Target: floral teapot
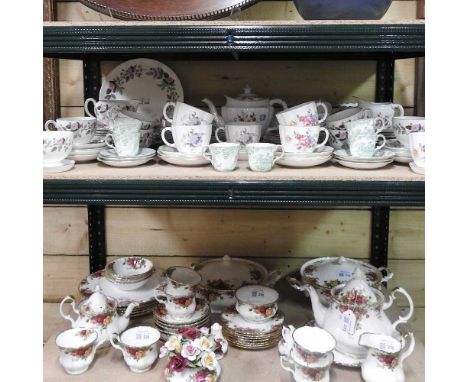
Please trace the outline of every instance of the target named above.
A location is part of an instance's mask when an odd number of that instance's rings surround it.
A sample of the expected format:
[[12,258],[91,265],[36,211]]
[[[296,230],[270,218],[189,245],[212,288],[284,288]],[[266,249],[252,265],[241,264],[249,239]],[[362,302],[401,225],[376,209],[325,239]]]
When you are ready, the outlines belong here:
[[216,116],[216,121],[223,126],[226,123],[260,123],[262,126],[262,131],[264,132],[270,124],[274,113],[274,105],[280,105],[283,110],[287,109],[287,105],[282,99],[273,99],[263,98],[253,93],[248,85],[244,88],[244,92],[235,98],[229,96],[225,96],[226,100],[226,104],[221,109],[221,113],[222,117],[218,115],[216,108],[211,100],[206,98],[202,101],[209,106],[210,112],[211,113]]
[[[127,328],[130,319],[130,315],[135,307],[139,305],[136,303],[130,303],[123,316],[119,316],[117,312],[117,303],[115,299],[105,296],[102,292],[100,286],[96,286],[95,292],[89,298],[82,301],[78,304],[78,308],[76,308],[74,298],[70,296],[66,296],[62,301],[60,305],[60,313],[63,318],[70,321],[73,328],[79,328],[94,329],[98,334],[98,342],[102,342],[105,346],[109,345],[110,337],[112,333],[120,333]],[[70,303],[72,310],[79,316],[74,320],[70,315],[63,313],[63,306],[66,302]]]
[[[382,292],[375,288],[369,286],[362,271],[357,267],[353,273],[352,278],[346,283],[335,286],[331,291],[330,307],[323,304],[315,288],[310,285],[302,285],[296,280],[290,277],[289,281],[293,287],[302,291],[307,291],[310,296],[315,320],[318,326],[326,330],[335,337],[337,342],[336,351],[361,361],[367,357],[367,348],[359,344],[360,334],[368,332],[394,336],[398,324],[406,322],[412,317],[414,309],[412,300],[408,293],[402,288],[395,288],[386,302]],[[400,317],[393,324],[384,312],[393,304],[397,292],[403,294],[408,300],[410,308],[408,314]]]

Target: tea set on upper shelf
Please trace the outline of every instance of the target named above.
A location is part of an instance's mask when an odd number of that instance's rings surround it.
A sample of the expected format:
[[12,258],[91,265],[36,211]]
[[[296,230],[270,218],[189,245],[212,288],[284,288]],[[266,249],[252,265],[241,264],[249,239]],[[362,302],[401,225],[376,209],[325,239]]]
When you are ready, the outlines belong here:
[[[239,161],[247,161],[251,171],[267,172],[273,169],[275,164],[291,168],[308,168],[332,161],[353,169],[377,169],[394,162],[408,163],[414,172],[424,175],[425,161],[425,121],[423,117],[405,117],[402,105],[387,102],[379,103],[357,99],[357,103],[344,104],[333,114],[331,103],[311,101],[289,108],[284,100],[263,98],[253,93],[248,85],[237,98],[225,96],[226,102],[219,115],[213,102],[206,98],[201,101],[208,106],[209,112],[184,103],[182,85],[175,73],[163,63],[150,59],[133,59],[120,64],[106,76],[100,89],[99,100],[87,99],[84,105],[86,117],[68,117],[46,122],[43,137],[43,172],[63,172],[73,168],[74,164],[96,160],[107,165],[117,167],[133,167],[147,163],[156,156],[165,162],[180,166],[198,166],[211,164],[216,171],[235,171]],[[271,127],[274,115],[279,126]],[[275,114],[275,105],[282,110]],[[150,147],[158,145],[157,151]]]
[[[190,381],[196,373],[210,373],[213,382],[221,376],[221,366],[218,361],[226,354],[229,345],[242,350],[260,350],[278,346],[281,367],[290,372],[296,382],[329,381],[331,364],[360,369],[365,382],[405,381],[403,362],[413,351],[415,343],[414,335],[405,324],[413,315],[413,301],[402,287],[395,288],[387,297],[383,284],[394,276],[387,268],[377,268],[365,262],[344,257],[318,258],[312,259],[303,264],[300,270],[301,282],[290,276],[286,279],[292,287],[304,292],[311,300],[314,319],[297,328],[287,324],[288,317],[280,308],[280,296],[274,286],[282,274],[278,271],[269,272],[262,265],[250,260],[226,256],[204,261],[192,267],[172,266],[164,271],[154,266],[149,259],[137,256],[119,258],[107,264],[105,269],[90,275],[80,283],[79,290],[83,298],[76,306],[74,297],[66,296],[60,304],[60,315],[71,323],[71,328],[60,333],[56,338],[60,363],[68,374],[81,374],[91,366],[98,349],[111,345],[122,352],[124,361],[131,371],[138,373],[149,371],[157,358],[170,357],[166,372],[166,381]],[[398,293],[407,299],[409,308],[407,313],[392,321],[386,313],[394,302]],[[70,303],[70,310],[78,316],[74,319],[63,308]],[[142,318],[152,314],[152,321],[141,324]],[[130,321],[137,319],[135,326],[128,328]],[[166,341],[158,351],[158,340]],[[222,313],[216,320],[214,313]],[[211,325],[212,319],[219,322]]]

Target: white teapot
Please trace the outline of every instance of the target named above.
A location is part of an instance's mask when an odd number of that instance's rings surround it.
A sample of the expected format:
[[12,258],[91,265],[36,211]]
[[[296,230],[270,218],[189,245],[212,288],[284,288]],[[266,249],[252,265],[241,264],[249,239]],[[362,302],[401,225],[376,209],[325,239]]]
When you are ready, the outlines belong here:
[[248,85],[244,88],[244,92],[235,98],[229,96],[225,96],[226,100],[226,104],[220,108],[222,117],[218,115],[216,108],[211,100],[206,98],[202,100],[210,108],[210,113],[214,114],[218,124],[223,125],[226,123],[250,123],[254,122],[262,124],[262,132],[265,132],[271,121],[274,114],[274,105],[279,105],[283,110],[287,109],[287,105],[282,99],[273,99],[263,98],[253,93]]
[[[60,305],[60,313],[63,318],[70,321],[73,328],[83,328],[95,330],[98,334],[98,342],[105,346],[109,345],[109,341],[112,333],[120,333],[127,328],[130,319],[130,315],[135,307],[139,305],[136,303],[130,303],[123,316],[119,316],[117,312],[117,303],[115,299],[105,296],[102,292],[100,286],[96,286],[95,292],[89,298],[82,301],[78,304],[78,308],[76,308],[74,298],[70,296],[66,296],[62,301]],[[63,306],[66,302],[70,303],[72,310],[79,316],[74,320],[70,315],[63,313]]]
[[[291,285],[297,289],[309,292],[315,319],[318,326],[326,330],[335,337],[337,342],[336,351],[362,361],[366,358],[368,349],[358,343],[360,335],[367,332],[391,335],[398,333],[395,328],[398,324],[406,322],[412,317],[414,309],[412,300],[408,293],[402,288],[397,288],[392,292],[387,303],[383,294],[377,289],[369,286],[362,271],[357,267],[353,273],[352,278],[346,283],[335,286],[331,291],[331,302],[329,307],[321,302],[318,292],[310,285],[301,285],[297,280],[289,278]],[[410,308],[407,315],[399,317],[399,319],[392,323],[384,312],[393,304],[397,292],[403,294],[408,300]]]
[[394,337],[371,333],[365,333],[360,336],[359,344],[368,348],[368,354],[366,359],[361,366],[361,374],[365,382],[405,382],[405,378],[403,366],[404,360],[414,351],[415,341],[413,333],[408,333],[409,340],[405,341],[403,337],[399,340]]

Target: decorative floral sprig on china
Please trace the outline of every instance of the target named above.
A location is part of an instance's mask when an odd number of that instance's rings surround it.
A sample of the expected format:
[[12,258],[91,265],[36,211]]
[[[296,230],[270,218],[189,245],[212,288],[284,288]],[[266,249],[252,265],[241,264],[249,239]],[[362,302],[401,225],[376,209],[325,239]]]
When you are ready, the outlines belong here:
[[[166,342],[161,348],[159,357],[161,358],[167,355],[170,359],[167,368],[167,373],[177,372],[181,372],[188,368],[201,368],[218,373],[220,368],[219,367],[218,360],[224,357],[228,347],[227,341],[222,336],[219,324],[214,324],[211,328],[211,334],[209,329],[205,327],[198,329],[193,327],[179,330],[179,334],[170,336]],[[200,374],[200,382],[209,380],[206,375],[203,379]]]

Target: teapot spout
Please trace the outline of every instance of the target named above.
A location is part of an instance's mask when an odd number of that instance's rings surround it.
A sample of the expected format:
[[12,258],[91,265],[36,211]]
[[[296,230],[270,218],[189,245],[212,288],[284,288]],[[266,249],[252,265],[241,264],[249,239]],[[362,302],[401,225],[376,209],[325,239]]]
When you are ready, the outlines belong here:
[[298,280],[292,277],[288,277],[288,281],[293,288],[303,291],[306,290],[309,294],[312,307],[315,319],[319,327],[323,327],[325,316],[328,309],[320,300],[319,296],[315,289],[311,285],[307,284],[300,284]]
[[214,104],[210,99],[206,98],[205,98],[201,101],[204,103],[208,106],[210,113],[214,115],[215,122],[216,122],[218,126],[224,126],[225,124],[223,119],[218,113]]

